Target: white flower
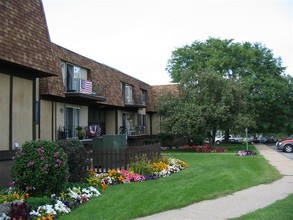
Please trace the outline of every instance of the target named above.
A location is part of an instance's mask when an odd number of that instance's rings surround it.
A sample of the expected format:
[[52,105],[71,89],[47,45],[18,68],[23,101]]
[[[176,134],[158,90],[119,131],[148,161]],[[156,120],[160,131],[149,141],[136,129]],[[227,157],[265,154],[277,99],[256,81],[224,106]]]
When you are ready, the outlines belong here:
[[38,211],[34,211],[34,210],[30,212],[30,215],[36,216],[40,217],[41,215]]
[[41,213],[39,212],[44,211],[47,215],[48,213],[48,215],[52,213],[53,215],[57,215],[57,212],[54,210],[53,205],[46,205],[38,207],[37,212],[37,213]]
[[76,199],[80,199],[80,195],[76,192],[76,188],[72,188],[74,189],[68,189],[69,193],[67,194],[71,197],[70,198]]
[[10,220],[11,218],[4,213],[3,212],[0,216],[0,220]]
[[87,188],[95,195],[93,196],[100,196],[101,194],[97,189],[91,186]]
[[62,201],[58,200],[57,199],[55,206],[54,204],[54,209],[59,212],[62,213],[70,213],[71,209],[70,211],[70,208],[65,205]]

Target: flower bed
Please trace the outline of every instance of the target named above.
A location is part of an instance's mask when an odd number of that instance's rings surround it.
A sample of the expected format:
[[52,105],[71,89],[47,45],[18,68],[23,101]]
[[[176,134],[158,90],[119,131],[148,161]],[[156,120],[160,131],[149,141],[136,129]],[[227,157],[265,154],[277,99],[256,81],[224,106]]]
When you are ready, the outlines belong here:
[[237,155],[242,156],[251,156],[256,155],[256,152],[249,150],[245,150],[247,151],[239,151],[235,154]]
[[226,149],[222,147],[211,148],[208,144],[203,144],[205,145],[195,145],[189,146],[191,145],[185,145],[178,148],[172,147],[166,147],[162,146],[161,149],[162,150],[178,149],[189,150],[193,150],[199,153],[220,153],[227,152],[227,149]]
[[[31,210],[31,207],[28,202],[28,193],[17,194],[11,189],[4,195],[3,191],[0,195],[1,201],[7,206],[8,197],[12,200],[9,204],[10,207],[6,213],[0,213],[0,220],[16,219],[51,220],[58,218],[58,216],[70,213],[72,209],[88,201],[93,198],[101,195],[100,190],[105,190],[108,186],[118,184],[127,184],[133,182],[138,182],[165,177],[178,172],[189,166],[185,162],[171,157],[165,158],[161,161],[153,162],[149,164],[151,172],[147,174],[142,174],[136,173],[130,170],[118,170],[114,169],[107,173],[98,174],[93,170],[89,170],[89,175],[87,179],[89,187],[72,187],[63,192],[58,195],[51,195],[51,202],[40,206],[34,210]],[[14,199],[20,199],[17,201]]]

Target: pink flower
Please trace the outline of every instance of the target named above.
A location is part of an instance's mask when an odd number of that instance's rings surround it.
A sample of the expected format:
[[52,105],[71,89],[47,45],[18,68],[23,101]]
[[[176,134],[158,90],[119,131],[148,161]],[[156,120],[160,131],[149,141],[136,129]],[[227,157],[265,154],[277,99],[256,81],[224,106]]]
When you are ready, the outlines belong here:
[[60,166],[62,164],[62,160],[58,159],[56,161]]
[[35,164],[33,163],[35,162],[31,161],[27,163],[28,168],[29,167]]
[[44,150],[41,148],[39,148],[37,149],[38,153],[44,153]]
[[54,152],[54,156],[55,158],[59,156],[59,152]]
[[88,201],[87,197],[85,196],[81,196],[82,201],[83,203]]
[[57,164],[55,164],[54,167],[56,168],[60,165]]
[[42,155],[40,159],[43,161],[45,159],[44,155],[43,157]]

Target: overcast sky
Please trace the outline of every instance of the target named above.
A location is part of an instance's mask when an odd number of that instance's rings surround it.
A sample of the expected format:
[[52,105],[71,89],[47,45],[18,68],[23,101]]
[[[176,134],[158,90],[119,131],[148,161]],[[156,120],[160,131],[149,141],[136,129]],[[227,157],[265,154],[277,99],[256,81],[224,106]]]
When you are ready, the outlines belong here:
[[234,43],[247,41],[252,43],[259,42],[273,51],[275,57],[281,57],[284,66],[288,67],[286,73],[293,76],[293,0],[288,0],[43,0],[51,41],[70,50],[104,64],[110,66],[151,85],[166,84],[171,81],[169,74],[164,70],[173,50],[196,41],[204,41],[210,37],[225,39],[234,39]]

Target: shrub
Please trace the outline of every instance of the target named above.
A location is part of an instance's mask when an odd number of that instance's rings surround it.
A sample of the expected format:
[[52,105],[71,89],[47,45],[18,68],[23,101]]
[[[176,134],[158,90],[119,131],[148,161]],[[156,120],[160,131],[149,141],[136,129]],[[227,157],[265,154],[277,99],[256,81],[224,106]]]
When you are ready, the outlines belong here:
[[87,152],[81,141],[72,139],[74,140],[62,140],[58,141],[59,146],[65,151],[68,156],[69,176],[69,181],[74,182],[83,182],[85,181],[87,176],[87,172],[85,170],[86,166],[90,165],[88,161],[87,160]]
[[28,191],[32,195],[49,195],[53,193],[57,193],[61,191],[68,177],[68,171],[67,156],[63,149],[59,147],[57,143],[52,141],[31,141],[23,144],[21,148],[17,153],[15,158],[15,162],[12,167],[12,176],[15,182],[15,186],[24,191]]
[[52,204],[52,198],[50,197],[45,196],[43,197],[30,197],[27,199],[27,203],[30,205],[32,210],[36,210],[39,206],[42,206],[48,204]]
[[137,156],[132,160],[128,166],[129,170],[135,173],[143,175],[150,175],[148,174],[152,173],[151,161],[148,159],[146,155],[141,155],[143,156]]

